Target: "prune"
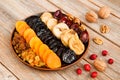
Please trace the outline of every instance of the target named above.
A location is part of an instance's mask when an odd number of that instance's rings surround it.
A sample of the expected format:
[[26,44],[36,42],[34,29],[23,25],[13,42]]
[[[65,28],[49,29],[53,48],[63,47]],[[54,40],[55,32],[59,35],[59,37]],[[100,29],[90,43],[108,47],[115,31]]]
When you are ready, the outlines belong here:
[[83,43],[87,43],[89,39],[89,36],[87,31],[86,30],[82,32],[80,36],[80,40],[81,39]]
[[56,53],[58,49],[58,47],[54,47],[54,48],[51,49]]
[[53,44],[48,47],[51,49],[52,49],[58,45],[56,42],[56,40],[54,43],[51,43]]
[[45,42],[43,43],[48,44],[53,37],[54,36],[48,36],[48,38],[43,41]]
[[56,53],[60,58],[62,58],[62,54],[65,50],[65,48],[63,47],[59,47],[59,48]]
[[67,64],[69,64],[75,61],[77,58],[75,54],[72,50],[68,49],[66,52],[62,53],[62,61]]

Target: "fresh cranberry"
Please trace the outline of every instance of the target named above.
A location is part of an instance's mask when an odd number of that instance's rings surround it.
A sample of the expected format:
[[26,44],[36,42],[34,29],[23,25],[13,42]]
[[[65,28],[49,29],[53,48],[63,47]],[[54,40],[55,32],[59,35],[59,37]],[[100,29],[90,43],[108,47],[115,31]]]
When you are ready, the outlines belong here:
[[92,60],[94,60],[98,57],[97,56],[96,54],[92,54],[89,58]]
[[103,56],[105,56],[109,53],[108,52],[107,50],[103,50],[102,53]]
[[67,23],[68,19],[67,16],[64,16],[58,21],[61,22]]
[[97,76],[97,72],[95,71],[91,73],[91,77],[94,78],[98,77]]
[[85,64],[84,67],[84,68],[86,71],[90,71],[91,68],[89,64]]
[[114,61],[111,57],[108,61],[109,64],[113,64]]
[[76,72],[78,75],[82,74],[82,71],[79,67],[76,71]]
[[61,11],[60,10],[56,10],[58,11],[54,12],[53,17],[57,19],[60,19],[62,16],[63,15]]

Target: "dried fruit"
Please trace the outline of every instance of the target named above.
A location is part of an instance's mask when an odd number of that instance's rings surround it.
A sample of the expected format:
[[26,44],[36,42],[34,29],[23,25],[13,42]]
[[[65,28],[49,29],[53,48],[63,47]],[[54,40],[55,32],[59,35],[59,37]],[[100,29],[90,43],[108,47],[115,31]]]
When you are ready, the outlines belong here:
[[93,41],[97,44],[99,45],[103,44],[103,42],[100,38],[96,37],[92,39],[94,40]]
[[74,18],[75,17],[71,14],[68,13],[66,14],[69,20],[73,20]]
[[80,33],[80,38],[83,43],[87,43],[89,39],[89,36],[87,31],[85,30],[86,31],[82,31],[81,35]]
[[58,11],[54,12],[53,17],[59,20],[63,15],[61,11],[60,10],[56,10]]
[[101,33],[108,33],[110,30],[109,26],[105,25],[101,25],[100,30]]
[[95,60],[97,57],[97,55],[96,54],[92,54],[90,57],[91,60]]
[[108,61],[109,64],[113,64],[114,62],[114,61],[111,57]]
[[77,74],[80,75],[82,74],[82,71],[79,67],[76,71]]
[[83,24],[82,23],[80,27],[79,25],[79,27],[81,31],[85,31],[86,30],[86,26]]
[[106,63],[102,60],[98,59],[96,60],[95,60],[93,64],[94,66],[97,70],[102,72],[105,71],[105,70],[107,67]]
[[81,22],[79,18],[75,17],[74,19],[74,23],[76,23],[80,25]]
[[110,10],[107,6],[103,6],[103,8],[102,6],[98,12],[98,15],[102,18],[104,19],[109,17],[111,12]]
[[87,21],[92,22],[96,22],[98,18],[97,14],[93,11],[90,11],[86,13],[85,17]]
[[90,65],[89,64],[85,64],[84,67],[84,68],[86,71],[90,71],[91,69]]
[[91,77],[94,78],[98,77],[97,76],[97,72],[95,71],[91,73]]
[[103,56],[105,56],[109,53],[108,52],[107,50],[103,50],[102,53]]

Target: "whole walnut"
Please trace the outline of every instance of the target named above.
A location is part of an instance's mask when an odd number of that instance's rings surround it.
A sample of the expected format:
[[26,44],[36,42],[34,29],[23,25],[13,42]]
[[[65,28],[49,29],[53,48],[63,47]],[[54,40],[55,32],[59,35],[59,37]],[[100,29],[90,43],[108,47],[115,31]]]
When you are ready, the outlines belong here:
[[92,22],[96,22],[98,18],[97,14],[93,11],[90,11],[86,13],[85,17],[87,21]]
[[100,17],[104,19],[109,17],[111,12],[109,8],[107,6],[103,6],[103,8],[102,6],[98,12],[99,17]]
[[96,60],[95,60],[93,64],[94,66],[97,70],[102,72],[105,71],[105,70],[107,67],[106,63],[102,60],[98,59]]

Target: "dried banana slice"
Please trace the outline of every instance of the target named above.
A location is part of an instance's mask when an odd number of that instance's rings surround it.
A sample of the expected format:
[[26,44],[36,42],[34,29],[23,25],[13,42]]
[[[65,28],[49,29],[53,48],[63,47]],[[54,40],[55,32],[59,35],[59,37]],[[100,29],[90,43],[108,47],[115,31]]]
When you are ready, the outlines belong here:
[[52,31],[53,28],[56,24],[57,26],[57,19],[53,18],[52,18],[48,20],[47,23],[47,27]]
[[71,37],[75,35],[77,35],[77,33],[72,29],[68,29],[70,30],[66,30],[62,32],[61,37],[61,42],[62,42],[64,46],[68,46],[69,44],[69,42],[68,42]]
[[77,34],[77,36],[75,35],[69,39],[69,45],[70,49],[74,51],[76,54],[76,55],[80,55],[84,52],[85,48],[84,44],[82,43],[78,36]]

